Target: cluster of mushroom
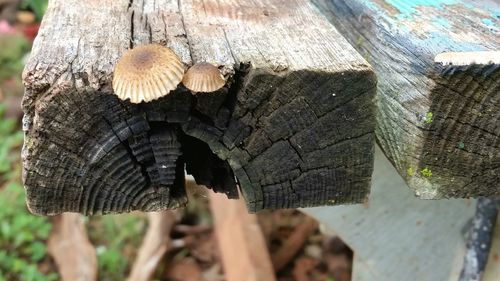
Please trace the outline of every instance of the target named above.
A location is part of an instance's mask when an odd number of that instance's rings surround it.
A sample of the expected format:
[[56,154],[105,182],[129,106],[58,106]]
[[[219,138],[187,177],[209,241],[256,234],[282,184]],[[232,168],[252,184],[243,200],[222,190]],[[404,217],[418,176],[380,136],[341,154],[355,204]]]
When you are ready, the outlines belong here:
[[176,89],[180,82],[194,94],[198,93],[211,92],[217,91],[225,85],[225,80],[218,68],[211,64],[205,62],[197,63],[190,68],[184,74],[184,67],[179,57],[169,48],[156,44],[144,45],[128,50],[118,61],[115,67],[113,82],[113,88],[114,92],[120,99],[125,100],[129,99],[133,103],[148,102],[159,98],[169,94],[171,91]]

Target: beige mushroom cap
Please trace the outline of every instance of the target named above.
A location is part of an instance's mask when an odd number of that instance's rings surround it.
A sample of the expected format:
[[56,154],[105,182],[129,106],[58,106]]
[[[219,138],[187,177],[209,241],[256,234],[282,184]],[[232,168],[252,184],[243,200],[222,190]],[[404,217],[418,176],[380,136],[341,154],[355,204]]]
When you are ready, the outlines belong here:
[[123,56],[118,61],[115,67],[113,81],[113,89],[116,95],[123,100],[129,99],[133,103],[148,102],[159,98],[169,94],[173,90],[175,90],[182,79],[184,72],[184,67],[179,57],[169,48],[156,44],[149,44],[136,47],[125,52]]
[[185,87],[194,92],[213,92],[220,89],[224,86],[226,82],[224,78],[217,67],[209,63],[201,62],[202,63],[197,63],[188,69],[182,81]]

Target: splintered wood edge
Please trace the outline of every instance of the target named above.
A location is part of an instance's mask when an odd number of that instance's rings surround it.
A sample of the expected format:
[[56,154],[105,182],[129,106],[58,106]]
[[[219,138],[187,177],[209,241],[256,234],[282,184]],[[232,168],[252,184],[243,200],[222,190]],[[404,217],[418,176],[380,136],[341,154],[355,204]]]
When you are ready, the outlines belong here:
[[500,51],[476,51],[474,52],[444,52],[439,54],[435,56],[434,61],[435,63],[439,63],[443,65],[453,65],[457,66],[474,65],[500,64]]

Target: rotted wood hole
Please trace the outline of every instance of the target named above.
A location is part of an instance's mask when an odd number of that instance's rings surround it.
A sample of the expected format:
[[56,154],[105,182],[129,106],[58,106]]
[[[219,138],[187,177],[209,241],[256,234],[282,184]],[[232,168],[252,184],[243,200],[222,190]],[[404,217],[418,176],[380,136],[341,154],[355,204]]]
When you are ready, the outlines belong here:
[[[185,170],[194,177],[197,183],[226,194],[230,198],[238,198],[235,176],[227,160],[223,160],[213,153],[208,144],[201,140],[219,137],[231,125],[227,136],[236,135],[239,126],[228,122],[235,103],[235,91],[227,87],[212,93],[194,95],[181,85],[176,91],[152,103],[135,104],[122,100],[105,90],[100,92],[70,92],[59,95],[40,112],[35,122],[50,124],[28,138],[52,143],[42,151],[34,169],[28,169],[25,175],[26,188],[38,188],[47,184],[52,192],[50,201],[45,198],[30,198],[31,202],[41,202],[44,206],[30,205],[30,209],[46,208],[47,202],[62,202],[61,206],[51,206],[56,210],[71,210],[89,214],[125,212],[133,210],[154,211],[166,208],[176,208],[187,203],[184,178]],[[81,189],[73,190],[64,187],[77,185]],[[239,87],[241,81],[236,81],[232,86]],[[30,150],[29,140],[25,149]],[[67,149],[55,149],[56,145]]]

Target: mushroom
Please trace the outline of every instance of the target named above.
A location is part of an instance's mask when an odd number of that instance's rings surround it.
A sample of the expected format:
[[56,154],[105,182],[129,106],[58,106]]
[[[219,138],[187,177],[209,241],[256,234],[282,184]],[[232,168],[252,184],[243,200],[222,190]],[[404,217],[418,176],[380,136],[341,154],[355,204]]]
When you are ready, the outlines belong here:
[[179,57],[169,48],[156,44],[146,44],[127,51],[124,54],[118,61],[115,67],[113,81],[113,89],[115,94],[122,100],[130,99],[132,103],[148,102],[159,98],[169,94],[173,90],[175,90],[182,79],[184,72],[184,67]]
[[197,63],[188,69],[182,80],[183,85],[194,93],[207,92],[213,92],[218,90],[224,86],[226,82],[224,78],[220,72],[218,68],[211,64],[206,62],[200,62],[202,63]]

